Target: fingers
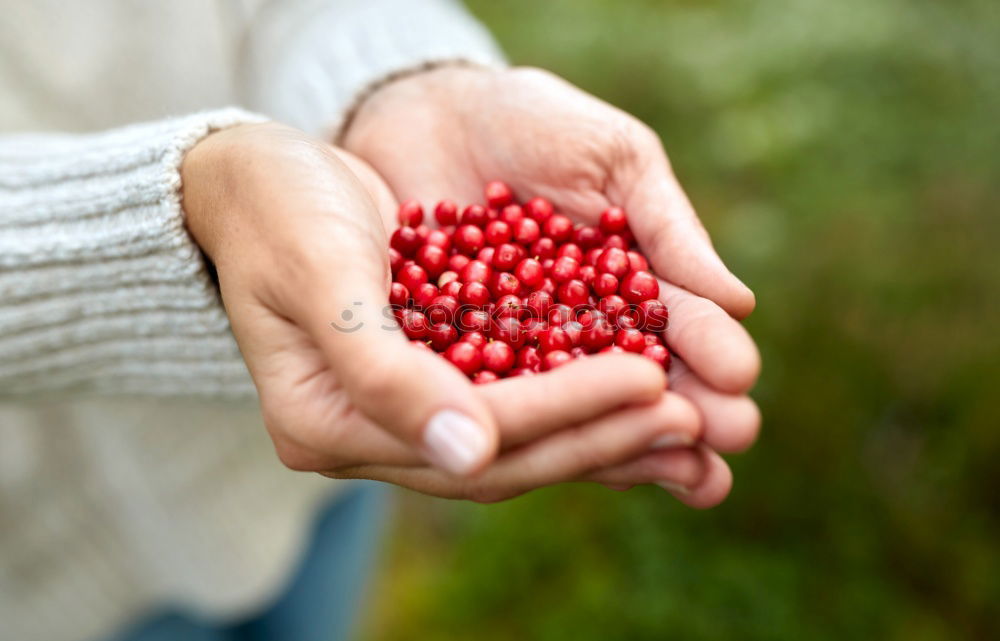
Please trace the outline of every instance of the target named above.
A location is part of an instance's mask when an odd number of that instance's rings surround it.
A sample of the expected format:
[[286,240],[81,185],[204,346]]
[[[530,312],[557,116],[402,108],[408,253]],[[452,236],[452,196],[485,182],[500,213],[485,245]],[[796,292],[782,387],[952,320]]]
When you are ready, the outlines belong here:
[[756,346],[743,326],[713,302],[660,280],[660,298],[669,309],[670,319],[666,334],[667,343],[701,379],[719,391],[730,393],[743,393],[752,387],[760,373],[760,356]]
[[479,388],[480,394],[486,399],[500,427],[500,438],[504,449],[535,439],[553,430],[584,422],[626,405],[648,404],[660,399],[667,382],[663,370],[647,359],[632,355],[616,354],[605,354],[575,360],[564,366],[536,376],[510,378]]
[[685,193],[673,175],[658,140],[651,134],[650,142],[644,146],[653,157],[638,174],[630,171],[624,176],[616,177],[618,191],[626,196],[625,206],[629,214],[629,223],[655,271],[664,278],[714,302],[736,318],[744,318],[754,310],[755,300],[753,292],[728,270],[714,249],[706,232]]
[[676,358],[671,361],[670,374],[672,389],[688,398],[698,409],[702,416],[704,427],[703,441],[710,447],[719,452],[740,452],[751,446],[756,439],[760,429],[761,417],[760,410],[750,397],[742,394],[728,394],[722,393],[702,382],[687,366],[681,359]]
[[597,482],[611,486],[615,489],[649,483],[664,484],[678,488],[694,487],[701,483],[705,474],[705,467],[703,458],[698,450],[693,448],[658,449],[618,466],[595,471],[585,476],[583,480]]
[[716,453],[707,447],[700,445],[699,450],[701,455],[704,474],[701,482],[696,485],[680,489],[664,487],[684,504],[697,509],[705,509],[716,506],[726,498],[731,490],[733,480],[732,473],[727,463]]
[[700,432],[699,416],[693,406],[677,394],[666,392],[657,403],[625,410],[591,421],[573,429],[562,430],[502,456],[475,478],[457,479],[434,468],[403,468],[384,466],[365,466],[329,474],[336,477],[367,478],[390,482],[433,495],[451,498],[467,498],[482,502],[492,502],[512,497],[539,487],[577,479],[590,472],[627,461],[646,451],[665,436],[681,433],[694,435]]

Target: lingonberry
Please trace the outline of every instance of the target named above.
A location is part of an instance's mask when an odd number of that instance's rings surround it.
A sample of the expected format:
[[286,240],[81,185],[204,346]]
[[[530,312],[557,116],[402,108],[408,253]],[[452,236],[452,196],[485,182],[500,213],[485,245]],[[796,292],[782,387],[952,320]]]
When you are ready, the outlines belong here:
[[539,240],[540,236],[540,229],[538,223],[534,219],[528,218],[523,218],[512,224],[512,235],[515,242],[527,247]]
[[563,365],[573,360],[573,356],[566,351],[560,350],[555,350],[545,354],[542,359],[541,370],[547,371]]
[[485,238],[482,230],[474,225],[464,224],[457,228],[453,240],[454,247],[461,253],[471,256],[476,253],[484,246]]
[[557,249],[555,243],[551,238],[543,237],[534,242],[529,249],[529,254],[537,259],[542,260],[551,259],[555,258]]
[[615,248],[624,251],[629,249],[629,244],[622,235],[613,234],[606,237],[603,246],[605,248]]
[[458,272],[460,272],[464,266],[468,264],[471,260],[471,258],[462,254],[453,254],[449,260],[449,269]]
[[390,245],[405,257],[411,257],[421,245],[421,241],[415,229],[411,227],[401,227],[394,231],[390,239]]
[[572,308],[565,304],[560,303],[552,306],[549,310],[547,316],[548,323],[559,326],[574,319],[574,315]]
[[619,294],[627,301],[634,304],[639,304],[644,301],[650,299],[656,299],[659,294],[659,285],[655,277],[650,272],[641,270],[628,273],[621,282],[619,289]]
[[436,351],[441,352],[457,340],[457,330],[450,324],[443,322],[439,322],[429,326],[427,332],[427,337],[430,341],[431,347]]
[[398,307],[405,307],[409,299],[409,291],[405,286],[397,282],[393,282],[391,285],[389,299],[391,305]]
[[574,258],[568,256],[564,256],[554,260],[552,265],[548,272],[553,281],[558,284],[577,278],[580,266],[578,261]]
[[412,295],[415,305],[420,308],[425,308],[431,304],[432,300],[440,294],[439,288],[430,283],[424,283],[419,285],[416,290],[412,292]]
[[437,285],[441,288],[451,282],[456,281],[459,279],[458,273],[454,271],[448,270],[440,274],[437,281]]
[[597,306],[600,311],[604,312],[611,321],[615,321],[619,315],[627,311],[629,308],[628,304],[619,296],[613,294],[600,299]]
[[585,254],[584,263],[592,266],[596,265],[598,259],[603,252],[602,246],[597,248],[589,249]]
[[458,325],[463,332],[481,332],[485,334],[489,333],[492,323],[491,314],[485,310],[464,310],[460,318]]
[[520,283],[514,275],[508,272],[495,272],[490,280],[490,289],[494,296],[498,298],[509,294],[516,295],[520,289]]
[[624,231],[628,226],[627,216],[624,210],[620,207],[613,206],[603,211],[600,217],[599,225],[601,230],[606,234],[618,234]]
[[506,183],[499,181],[490,181],[485,187],[484,191],[488,204],[492,207],[501,208],[509,204],[513,201],[514,197],[512,190]]
[[463,283],[467,283],[477,281],[485,283],[490,279],[493,271],[489,264],[479,260],[471,260],[460,272],[460,279]]
[[607,273],[600,273],[595,276],[592,286],[595,293],[598,297],[604,297],[614,294],[618,291],[619,281],[614,275]]
[[448,260],[448,256],[445,250],[438,246],[430,244],[425,244],[416,252],[416,261],[420,266],[424,268],[430,278],[436,278],[447,269]]
[[648,345],[642,350],[641,354],[645,357],[661,365],[665,369],[669,367],[670,358],[670,354],[666,347],[658,344]]
[[458,210],[457,206],[453,201],[447,200],[443,200],[438,203],[435,208],[434,213],[435,218],[440,226],[445,227],[457,224],[457,218]]
[[560,284],[557,291],[557,297],[558,301],[572,308],[577,308],[586,305],[588,301],[589,290],[586,284],[577,279],[572,279]]
[[538,286],[538,290],[554,295],[556,291],[556,286],[554,282],[551,278],[547,277],[543,279],[542,285]]
[[644,341],[646,346],[657,345],[662,345],[663,343],[661,339],[659,334],[656,334],[647,332],[643,332]]
[[630,266],[628,257],[625,251],[617,248],[607,248],[602,253],[597,260],[595,267],[599,273],[608,273],[620,279],[629,274]]
[[428,323],[425,315],[420,311],[405,309],[401,315],[401,325],[404,333],[409,339],[413,340],[422,339],[426,336],[428,328]]
[[630,264],[630,269],[633,271],[649,271],[649,264],[646,258],[642,255],[634,250],[629,250],[627,254]]
[[514,348],[519,349],[524,343],[526,339],[526,335],[522,323],[516,318],[507,316],[495,319],[491,325],[489,334],[494,340],[506,342]]
[[581,344],[591,350],[598,350],[613,343],[615,336],[615,331],[611,324],[604,318],[598,318],[594,317],[589,323],[583,323],[583,331],[581,335]]
[[506,206],[501,210],[499,220],[507,223],[513,229],[515,225],[524,219],[524,213],[522,207],[516,204],[511,204]]
[[443,230],[439,229],[432,229],[428,234],[425,244],[439,247],[447,252],[451,249],[451,235]]
[[395,275],[402,266],[404,259],[401,253],[393,247],[389,247],[388,252],[391,272]]
[[453,297],[449,295],[439,295],[432,300],[430,305],[427,306],[426,313],[429,320],[433,323],[446,323],[450,324],[455,322],[457,318],[459,307],[458,301]]
[[636,311],[640,329],[652,332],[661,332],[667,328],[669,320],[669,315],[667,307],[661,302],[655,299],[645,300],[638,304]]
[[530,217],[539,223],[543,223],[553,215],[554,208],[550,202],[545,199],[540,197],[536,197],[528,201],[524,207],[525,213]]
[[454,343],[448,347],[444,354],[446,359],[452,363],[468,376],[472,376],[475,373],[480,370],[482,363],[481,353],[479,348],[467,342],[460,341]]
[[500,341],[492,341],[483,346],[481,350],[482,356],[482,363],[485,368],[499,374],[502,374],[510,370],[515,364],[515,354],[513,349],[508,343]]
[[488,211],[481,205],[473,204],[466,207],[461,216],[461,221],[462,225],[472,225],[481,228],[485,227],[489,219]]
[[615,344],[628,352],[641,353],[646,347],[644,338],[642,334],[639,330],[632,328],[619,329],[615,337]]
[[630,310],[627,310],[620,313],[616,319],[616,324],[620,329],[627,328],[638,329],[638,320],[634,313]]
[[524,310],[520,297],[513,295],[503,295],[496,302],[493,313],[495,317],[511,317],[520,318]]
[[460,280],[455,279],[445,283],[440,289],[441,294],[454,297],[456,300],[463,284]]
[[403,267],[400,271],[397,277],[397,281],[404,285],[410,292],[416,292],[419,286],[428,282],[428,275],[426,271],[418,265],[414,264]]
[[493,246],[501,245],[510,241],[512,237],[512,232],[509,224],[501,220],[497,220],[487,223],[484,234],[487,244]]
[[477,347],[481,347],[487,343],[487,339],[483,333],[479,331],[473,331],[464,334],[460,340],[471,343]]
[[556,350],[569,350],[572,346],[572,342],[567,332],[559,326],[550,325],[549,327],[541,331],[538,335],[538,344],[539,350],[543,353],[547,353]]
[[458,298],[461,303],[478,307],[485,305],[490,299],[490,292],[486,285],[480,281],[476,280],[475,281],[467,282],[461,286]]
[[508,271],[513,269],[519,260],[519,256],[518,247],[509,243],[504,243],[496,247],[492,262],[492,266],[497,269],[504,271]]
[[537,345],[538,335],[549,326],[546,321],[536,318],[530,318],[522,323],[522,327],[524,335],[524,344]]
[[496,249],[491,246],[487,246],[480,250],[476,255],[475,259],[485,263],[488,265],[492,265],[493,258],[495,254]]
[[562,325],[561,329],[566,333],[570,340],[571,344],[575,347],[581,344],[583,329],[583,325],[578,321],[570,321]]
[[543,233],[557,243],[562,243],[567,241],[573,235],[573,222],[568,218],[560,214],[554,214],[543,223]]
[[426,243],[429,236],[431,230],[428,226],[424,224],[420,224],[415,227],[414,228],[418,238],[420,239],[421,243]]
[[565,243],[559,247],[557,254],[557,258],[566,257],[570,257],[574,259],[579,263],[582,263],[584,256],[583,252],[579,246],[573,243]]
[[410,227],[416,227],[423,222],[424,212],[420,203],[414,200],[406,200],[400,204],[397,215],[398,221],[400,225]]
[[547,318],[548,313],[554,301],[552,295],[545,291],[540,290],[530,293],[525,300],[525,306],[532,315],[538,318]]
[[525,258],[518,263],[515,268],[513,273],[524,287],[531,289],[535,288],[542,283],[545,276],[544,271],[540,262],[532,258]]
[[597,272],[595,267],[591,265],[582,265],[579,269],[578,276],[579,280],[583,281],[587,286],[592,288],[595,280],[597,276]]
[[472,379],[473,383],[478,385],[490,383],[500,380],[500,377],[492,371],[488,370],[481,370],[474,374]]
[[522,348],[517,352],[516,359],[516,366],[534,371],[539,369],[541,362],[541,358],[537,348],[529,345]]
[[601,246],[604,240],[602,232],[598,228],[590,226],[580,226],[575,230],[573,238],[575,243],[583,250],[587,250]]

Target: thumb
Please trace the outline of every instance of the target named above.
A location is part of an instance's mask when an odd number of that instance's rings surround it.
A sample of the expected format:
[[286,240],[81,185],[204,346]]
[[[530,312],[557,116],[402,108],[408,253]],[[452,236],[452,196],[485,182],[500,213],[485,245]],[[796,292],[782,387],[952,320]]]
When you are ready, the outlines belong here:
[[[331,283],[324,301],[316,305],[309,316],[309,330],[319,344],[330,366],[356,408],[377,424],[421,453],[432,464],[456,475],[470,475],[482,469],[496,454],[499,444],[498,430],[491,412],[475,392],[473,386],[459,370],[438,355],[410,344],[396,322],[388,303],[386,265],[382,274],[359,278],[358,273]],[[345,286],[343,281],[355,281]]]

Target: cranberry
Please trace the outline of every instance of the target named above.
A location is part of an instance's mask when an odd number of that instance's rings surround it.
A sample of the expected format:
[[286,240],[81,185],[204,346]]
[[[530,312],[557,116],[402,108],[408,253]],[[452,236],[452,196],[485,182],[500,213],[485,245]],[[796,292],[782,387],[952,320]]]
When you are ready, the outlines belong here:
[[544,234],[555,242],[560,243],[566,242],[573,235],[573,222],[568,218],[560,214],[554,214],[545,221],[543,225]]
[[591,350],[597,350],[612,344],[615,337],[615,330],[607,320],[603,318],[595,318],[589,323],[584,323],[584,328],[581,337],[581,344]]
[[484,228],[489,219],[489,215],[486,209],[482,205],[474,204],[466,207],[461,216],[461,221],[462,225],[472,225],[479,228]]
[[619,329],[615,337],[615,344],[628,352],[641,353],[645,348],[645,340],[642,334],[639,330],[632,328]]
[[459,252],[470,256],[476,253],[484,246],[485,238],[482,230],[475,226],[464,224],[457,228],[453,241],[455,247]]
[[544,291],[535,291],[528,295],[525,302],[525,306],[535,317],[542,318],[547,318],[548,313],[554,301],[552,295]]
[[556,243],[550,238],[539,238],[531,247],[529,250],[529,254],[540,260],[551,259],[555,258],[556,254]]
[[524,220],[524,212],[520,205],[514,204],[509,204],[501,210],[499,220],[505,222],[513,228],[517,224]]
[[568,256],[564,256],[555,260],[549,272],[550,276],[555,283],[562,283],[576,278],[579,272],[579,262],[575,259]]
[[574,259],[579,263],[583,262],[584,255],[579,246],[573,243],[565,243],[557,250],[557,258],[566,257],[570,257]]
[[665,369],[669,366],[670,358],[670,354],[666,347],[658,344],[645,346],[641,353],[645,357],[659,364]]
[[470,343],[478,347],[481,347],[487,343],[487,339],[483,333],[479,331],[472,331],[463,335],[460,340]]
[[629,260],[631,271],[649,271],[649,264],[646,258],[636,251],[627,251],[627,255]]
[[495,220],[487,224],[484,234],[488,245],[495,246],[507,243],[511,240],[512,236],[510,225],[502,220]]
[[486,184],[484,191],[488,204],[492,207],[501,208],[511,203],[514,198],[513,192],[509,186],[503,182],[499,181],[492,181]]
[[467,342],[460,341],[452,344],[444,353],[446,359],[450,361],[464,373],[470,377],[481,368],[482,360],[479,348]]
[[391,272],[395,275],[402,266],[404,259],[401,253],[393,247],[390,247],[388,251]]
[[494,372],[487,370],[481,370],[476,372],[472,379],[473,383],[477,385],[491,383],[500,380],[500,377]]
[[537,371],[541,363],[541,358],[537,348],[531,346],[527,346],[520,349],[516,356],[516,367]]
[[428,275],[426,271],[418,265],[409,265],[401,269],[396,280],[412,292],[416,292],[419,286],[428,282]]
[[601,213],[599,225],[601,230],[606,234],[618,234],[624,231],[628,225],[626,213],[621,207],[610,207]]
[[573,238],[575,243],[583,250],[587,250],[601,246],[604,240],[603,235],[598,228],[590,226],[581,226],[575,230]]
[[424,245],[417,251],[416,260],[419,265],[424,268],[431,278],[436,278],[446,269],[448,261],[448,256],[445,250],[438,246],[434,245]]
[[650,299],[641,302],[637,307],[637,312],[639,327],[646,331],[658,332],[663,331],[667,328],[669,319],[669,314],[666,306],[658,300],[654,299]]
[[457,340],[457,332],[455,328],[447,323],[442,322],[433,324],[428,329],[427,336],[433,349],[440,352],[445,350],[450,345]]
[[457,206],[453,201],[447,200],[443,200],[436,205],[434,212],[435,218],[441,227],[457,225],[457,216],[458,210]]
[[419,225],[423,222],[424,214],[423,209],[419,202],[412,200],[406,200],[400,204],[397,215],[400,226],[415,227]]
[[557,293],[557,299],[562,303],[572,308],[576,308],[581,307],[587,304],[589,291],[588,287],[581,280],[573,279],[560,284]]
[[499,297],[510,294],[515,295],[520,291],[520,284],[515,276],[507,272],[497,272],[491,277],[490,286],[491,291],[495,297]]
[[461,303],[478,307],[485,305],[490,299],[490,293],[488,288],[480,281],[476,280],[463,284],[458,297]]
[[432,300],[440,294],[439,289],[434,285],[430,283],[424,283],[417,287],[417,288],[412,294],[415,303],[418,307],[425,308],[431,304]]
[[493,270],[488,264],[478,260],[472,260],[460,271],[460,279],[463,283],[467,283],[477,281],[485,283],[490,279]]
[[608,273],[620,279],[629,273],[630,266],[627,254],[623,250],[616,248],[609,248],[604,250],[598,259],[595,267],[599,273]]
[[544,371],[550,370],[563,365],[574,359],[568,352],[561,350],[555,350],[545,354],[542,359],[541,369]]
[[428,329],[428,325],[426,317],[422,312],[407,309],[402,311],[401,320],[401,324],[404,334],[411,340],[421,339],[425,337]]
[[522,245],[529,246],[539,240],[540,236],[540,229],[538,223],[534,219],[528,218],[523,218],[511,224],[512,228],[513,239]]
[[449,268],[459,273],[472,259],[462,254],[453,254],[449,260]]
[[494,316],[498,317],[511,317],[520,318],[523,310],[520,298],[513,295],[504,295],[497,300],[494,311]]
[[554,209],[551,203],[545,199],[540,197],[530,199],[525,205],[524,208],[526,214],[537,222],[542,223],[549,219],[553,214]]
[[608,296],[614,294],[618,291],[619,283],[618,279],[610,273],[601,273],[596,276],[592,285],[594,291],[597,296],[602,297]]
[[456,279],[445,283],[440,289],[441,294],[453,297],[457,299],[463,283]]
[[514,268],[518,261],[519,252],[517,246],[507,243],[497,246],[494,254],[492,264],[494,268],[504,271],[508,271]]
[[491,326],[491,317],[490,313],[484,310],[467,310],[462,313],[459,323],[459,328],[465,332],[478,332],[489,333]]
[[619,315],[628,310],[628,305],[619,295],[610,295],[600,299],[598,303],[598,309],[606,314],[609,319],[613,321],[617,319]]
[[514,274],[523,286],[533,289],[542,283],[544,279],[544,270],[540,262],[532,258],[527,258],[520,261],[516,266],[514,270]]
[[500,341],[493,341],[482,347],[482,363],[484,367],[498,374],[502,374],[510,370],[515,365],[515,355],[514,351],[508,343]]
[[572,342],[567,332],[559,326],[551,326],[541,331],[538,336],[538,342],[539,350],[543,353],[550,352],[556,350],[569,350],[572,346]]
[[638,304],[649,299],[656,299],[659,294],[659,286],[657,280],[650,272],[644,271],[635,271],[628,274],[621,282],[619,289],[620,295],[627,301],[634,304]]
[[401,227],[392,233],[390,240],[390,246],[406,257],[413,256],[422,243],[417,234],[416,230],[411,227]]
[[518,349],[523,345],[526,339],[526,334],[520,321],[516,318],[507,316],[495,319],[490,329],[490,335],[493,339],[510,344],[513,348]]

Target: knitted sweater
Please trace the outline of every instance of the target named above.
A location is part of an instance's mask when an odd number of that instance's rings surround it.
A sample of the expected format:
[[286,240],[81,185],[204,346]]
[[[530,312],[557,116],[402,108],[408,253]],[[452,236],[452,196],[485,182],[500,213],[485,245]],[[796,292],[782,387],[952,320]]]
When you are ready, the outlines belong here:
[[452,0],[173,0],[167,2],[0,0],[0,248],[0,639],[55,641],[97,638],[157,607],[170,605],[221,618],[242,616],[277,595],[292,570],[318,503],[337,484],[321,477],[290,472],[279,464],[256,410],[253,387],[198,249],[186,232],[179,202],[179,165],[185,152],[211,131],[262,118],[233,104],[322,136],[365,86],[389,73],[431,60],[462,58],[490,64],[502,61],[488,35]]

